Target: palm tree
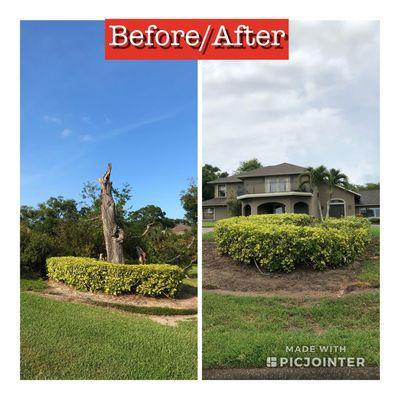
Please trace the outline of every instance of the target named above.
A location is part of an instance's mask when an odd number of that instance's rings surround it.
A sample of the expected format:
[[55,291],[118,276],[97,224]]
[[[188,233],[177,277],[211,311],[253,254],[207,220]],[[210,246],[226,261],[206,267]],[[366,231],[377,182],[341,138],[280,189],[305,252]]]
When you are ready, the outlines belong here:
[[329,200],[327,205],[326,218],[330,217],[329,216],[330,208],[330,203],[332,198],[333,188],[336,186],[347,187],[349,183],[348,176],[343,173],[342,173],[340,169],[335,169],[333,168],[328,171],[327,172],[327,182],[329,190]]
[[299,177],[299,188],[303,191],[308,184],[311,192],[314,193],[315,190],[317,190],[317,195],[319,212],[321,220],[323,220],[322,206],[321,205],[319,195],[319,186],[325,183],[328,183],[328,176],[329,172],[325,166],[322,165],[316,168],[308,167]]

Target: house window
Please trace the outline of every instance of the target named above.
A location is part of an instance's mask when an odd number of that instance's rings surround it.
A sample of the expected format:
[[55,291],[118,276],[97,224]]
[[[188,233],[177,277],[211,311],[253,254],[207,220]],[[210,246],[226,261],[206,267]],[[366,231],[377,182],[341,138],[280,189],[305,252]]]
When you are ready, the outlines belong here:
[[290,191],[290,177],[275,177],[273,178],[266,178],[266,192],[271,192],[269,193],[278,192],[286,192]]
[[329,216],[332,217],[338,218],[347,216],[346,215],[346,204],[344,200],[342,199],[331,199],[331,200],[327,202],[327,206],[329,206]]
[[203,219],[208,220],[214,220],[215,215],[214,214],[214,208],[204,208],[203,211]]
[[375,217],[379,218],[380,216],[380,208],[378,207],[361,207],[363,208],[359,208],[358,212],[363,216],[368,218],[369,217]]
[[218,185],[218,197],[226,197],[226,185]]

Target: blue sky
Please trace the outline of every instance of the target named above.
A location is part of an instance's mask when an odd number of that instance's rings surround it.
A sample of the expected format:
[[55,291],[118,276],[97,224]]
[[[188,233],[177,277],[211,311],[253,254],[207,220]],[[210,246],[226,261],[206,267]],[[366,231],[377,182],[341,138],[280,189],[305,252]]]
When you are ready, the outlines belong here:
[[131,204],[134,210],[149,204],[159,205],[170,217],[176,218],[184,216],[179,199],[179,192],[187,187],[189,179],[197,177],[197,64],[191,61],[105,61],[104,56],[104,30],[102,21],[60,21],[54,22],[26,21],[21,23],[21,204],[35,205],[53,196],[79,199],[84,181],[94,181],[104,173],[108,161],[113,163],[112,181],[115,187],[120,187],[124,181],[132,186],[133,198]]

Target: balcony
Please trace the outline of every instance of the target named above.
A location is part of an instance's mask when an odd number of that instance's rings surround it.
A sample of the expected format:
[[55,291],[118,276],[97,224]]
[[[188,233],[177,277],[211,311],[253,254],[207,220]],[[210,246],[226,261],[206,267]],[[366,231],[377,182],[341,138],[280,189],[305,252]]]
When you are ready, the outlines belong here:
[[313,193],[304,191],[296,190],[281,190],[287,187],[280,187],[274,188],[277,190],[268,191],[267,193],[265,185],[259,186],[255,186],[239,187],[237,191],[237,196],[238,200],[247,198],[268,197],[291,196],[300,196],[311,197]]

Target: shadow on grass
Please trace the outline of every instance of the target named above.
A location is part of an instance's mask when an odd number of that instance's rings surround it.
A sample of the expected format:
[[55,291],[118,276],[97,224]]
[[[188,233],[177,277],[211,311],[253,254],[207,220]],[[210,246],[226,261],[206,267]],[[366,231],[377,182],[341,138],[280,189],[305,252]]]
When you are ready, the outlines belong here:
[[45,279],[39,275],[30,271],[21,271],[20,276],[20,290],[23,291],[39,291],[45,289],[47,285]]

